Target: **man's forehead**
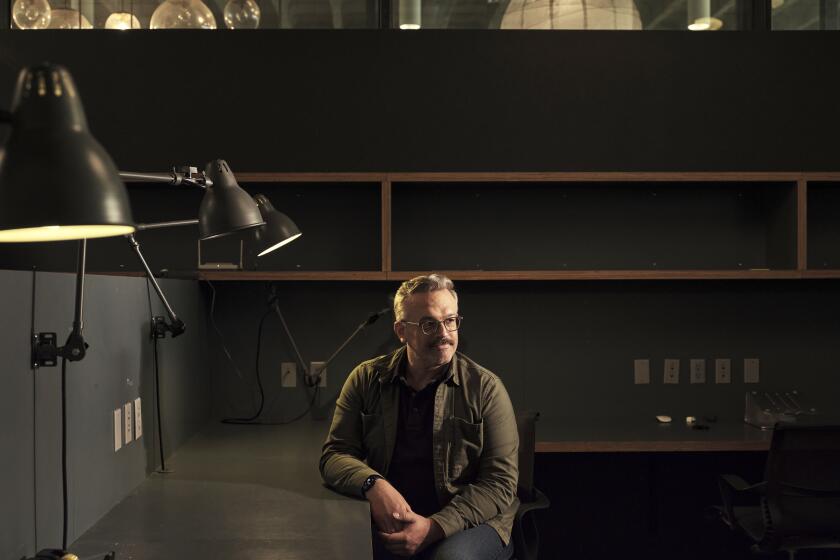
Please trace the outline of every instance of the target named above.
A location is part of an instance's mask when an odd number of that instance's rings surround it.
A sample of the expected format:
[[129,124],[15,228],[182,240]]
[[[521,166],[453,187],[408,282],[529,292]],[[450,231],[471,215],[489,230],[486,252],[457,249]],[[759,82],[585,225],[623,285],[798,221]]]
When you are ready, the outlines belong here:
[[446,315],[457,312],[457,302],[449,290],[444,289],[427,292],[421,292],[412,294],[405,299],[405,309],[412,312],[431,315],[431,313]]

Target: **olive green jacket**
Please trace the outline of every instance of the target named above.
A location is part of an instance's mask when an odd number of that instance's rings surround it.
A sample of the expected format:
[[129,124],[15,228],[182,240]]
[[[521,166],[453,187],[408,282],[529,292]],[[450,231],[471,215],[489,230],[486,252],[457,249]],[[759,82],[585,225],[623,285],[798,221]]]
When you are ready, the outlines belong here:
[[[513,519],[519,503],[517,498],[518,466],[518,436],[514,412],[508,395],[499,377],[457,352],[446,378],[439,385],[435,393],[433,428],[433,458],[435,486],[441,510],[431,516],[448,537],[459,531],[486,523],[494,528],[505,543],[509,543]],[[338,398],[331,427],[323,448],[320,464],[321,477],[328,485],[345,494],[359,497],[363,483],[368,476],[378,473],[386,478],[395,444],[399,406],[398,368],[407,351],[402,347],[393,353],[364,362],[351,372]]]

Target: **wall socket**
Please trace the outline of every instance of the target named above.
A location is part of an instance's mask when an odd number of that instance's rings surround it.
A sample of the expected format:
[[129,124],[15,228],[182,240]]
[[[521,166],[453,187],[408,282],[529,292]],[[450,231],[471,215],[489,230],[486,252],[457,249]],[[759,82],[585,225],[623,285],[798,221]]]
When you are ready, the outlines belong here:
[[664,359],[664,384],[679,384],[680,363],[680,359]]
[[702,384],[706,383],[706,359],[690,359],[690,382],[693,384]]
[[125,428],[124,433],[124,440],[126,445],[132,441],[133,441],[132,416],[132,403],[128,402],[123,406],[124,414],[124,424]]
[[720,358],[715,360],[715,382],[718,384],[722,384],[731,383],[731,360],[727,358]]
[[141,400],[139,397],[134,400],[134,411],[135,433],[135,439],[139,439],[142,437],[143,431],[142,415],[141,406]]
[[296,378],[297,380],[296,366],[296,362],[281,362],[281,387],[296,387]]
[[318,385],[321,387],[327,387],[327,370],[324,366],[327,362],[310,362],[310,376],[314,379],[315,375],[320,375],[320,381]]
[[744,360],[744,383],[759,383],[760,378],[759,373],[759,358],[748,358]]
[[650,361],[647,359],[636,359],[634,362],[634,384],[650,384]]
[[122,446],[122,433],[123,429],[122,418],[122,408],[118,408],[113,411],[114,423],[114,452],[118,451]]

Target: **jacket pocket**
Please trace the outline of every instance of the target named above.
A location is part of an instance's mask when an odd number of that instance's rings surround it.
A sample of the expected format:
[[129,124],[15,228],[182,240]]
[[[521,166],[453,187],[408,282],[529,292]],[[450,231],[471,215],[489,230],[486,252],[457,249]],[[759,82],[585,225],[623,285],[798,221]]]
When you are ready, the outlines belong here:
[[460,477],[471,478],[477,471],[483,445],[483,423],[474,423],[455,417],[451,417],[451,433],[449,463],[449,477],[455,479]]

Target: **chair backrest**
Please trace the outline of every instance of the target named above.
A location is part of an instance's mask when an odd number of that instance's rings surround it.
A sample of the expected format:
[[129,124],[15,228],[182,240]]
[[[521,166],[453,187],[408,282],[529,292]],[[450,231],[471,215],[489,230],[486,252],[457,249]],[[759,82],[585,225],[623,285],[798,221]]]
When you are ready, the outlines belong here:
[[529,502],[534,500],[534,468],[535,446],[536,441],[535,434],[535,423],[539,416],[539,412],[527,411],[516,414],[517,427],[519,438],[519,450],[518,454],[519,470],[519,476],[517,492],[519,499],[523,502]]
[[775,428],[766,468],[765,520],[770,539],[785,541],[792,539],[819,539],[840,540],[840,426],[780,425]]

